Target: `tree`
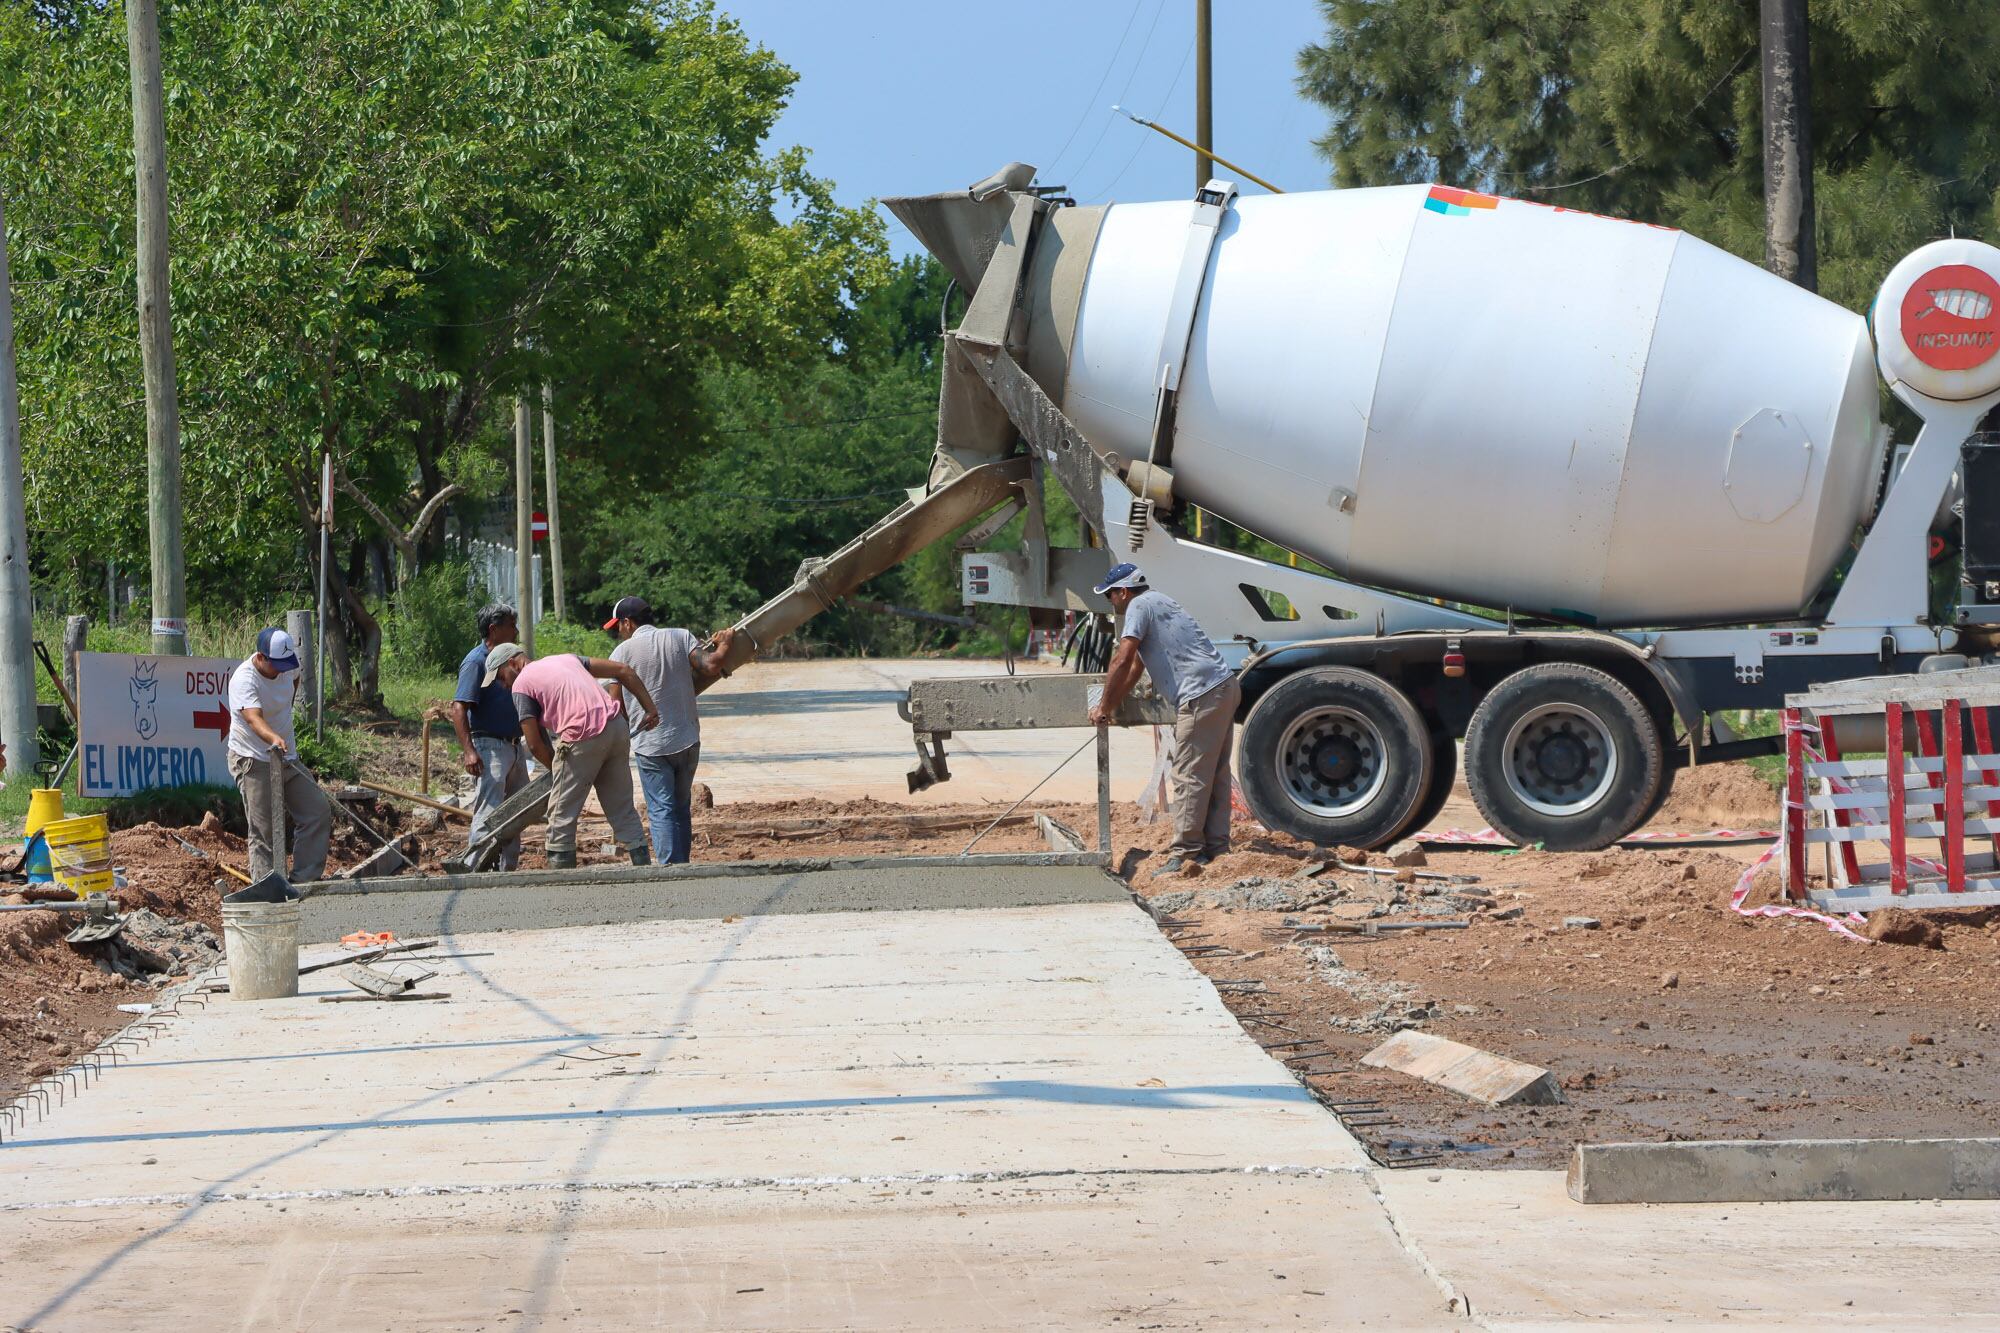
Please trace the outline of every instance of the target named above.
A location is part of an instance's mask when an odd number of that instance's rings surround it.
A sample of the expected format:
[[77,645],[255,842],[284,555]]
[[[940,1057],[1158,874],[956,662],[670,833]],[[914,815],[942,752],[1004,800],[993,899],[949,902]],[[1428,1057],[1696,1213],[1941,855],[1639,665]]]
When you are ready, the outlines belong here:
[[[1318,143],[1340,186],[1436,181],[1680,226],[1753,261],[1763,257],[1761,102],[1757,7],[1732,0],[1480,0],[1321,0],[1329,34],[1300,53],[1300,87],[1330,112],[1332,125]],[[1812,115],[1820,291],[1845,305],[1863,309],[1894,259],[1920,242],[1950,231],[1991,234],[2000,166],[2000,73],[1976,56],[2000,41],[2000,9],[1938,0],[1849,0],[1810,7]]]
[[[373,697],[382,632],[365,593],[372,577],[437,553],[441,512],[501,489],[507,399],[548,382],[564,407],[565,492],[573,509],[657,482],[661,467],[701,438],[703,369],[722,361],[753,367],[820,353],[836,342],[843,292],[870,279],[882,264],[880,227],[870,214],[838,208],[797,149],[766,156],[762,146],[792,84],[791,72],[696,0],[629,7],[585,0],[522,5],[496,0],[349,0],[332,7],[297,0],[193,0],[163,13],[177,346],[181,356],[191,593],[229,605],[312,575],[318,458],[332,455],[343,499],[329,580],[338,609],[328,676]],[[12,112],[0,174],[22,208],[24,396],[39,405],[30,453],[32,504],[45,551],[86,551],[140,564],[132,327],[130,221],[120,215],[129,165],[120,15],[77,7],[67,28],[12,9],[0,16],[0,90]]]

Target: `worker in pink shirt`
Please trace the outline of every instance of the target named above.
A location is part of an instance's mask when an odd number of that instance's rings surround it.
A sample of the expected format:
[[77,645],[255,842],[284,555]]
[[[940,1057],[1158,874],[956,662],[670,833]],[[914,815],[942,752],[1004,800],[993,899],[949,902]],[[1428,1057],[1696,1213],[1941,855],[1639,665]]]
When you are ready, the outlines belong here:
[[576,826],[589,792],[594,789],[617,840],[636,866],[651,863],[645,829],[636,812],[630,763],[631,731],[620,706],[598,683],[599,679],[617,682],[641,708],[640,732],[658,725],[656,705],[636,672],[622,663],[570,653],[532,660],[518,643],[503,643],[489,649],[483,683],[501,682],[512,694],[527,749],[552,776],[545,845],[549,869],[574,868]]

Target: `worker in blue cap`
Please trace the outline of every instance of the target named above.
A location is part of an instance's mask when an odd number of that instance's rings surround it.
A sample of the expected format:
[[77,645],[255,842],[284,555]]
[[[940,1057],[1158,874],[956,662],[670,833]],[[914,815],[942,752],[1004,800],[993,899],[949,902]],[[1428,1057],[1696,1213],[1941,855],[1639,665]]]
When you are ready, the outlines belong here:
[[[298,747],[292,714],[301,664],[291,637],[284,629],[272,627],[259,632],[256,651],[239,665],[230,678],[225,699],[231,722],[227,743],[229,768],[244,798],[250,877],[258,882],[273,871],[299,883],[322,879],[330,838],[331,809],[312,775],[293,761]],[[275,862],[277,806],[291,823],[291,867]]]
[[1095,725],[1109,724],[1137,678],[1142,664],[1157,693],[1176,708],[1172,753],[1170,804],[1175,836],[1167,858],[1155,875],[1177,875],[1229,852],[1232,796],[1230,758],[1241,693],[1239,682],[1198,623],[1170,596],[1149,588],[1144,573],[1130,562],[1117,565],[1095,586],[1122,619],[1119,644],[1112,658],[1102,694],[1089,719]]

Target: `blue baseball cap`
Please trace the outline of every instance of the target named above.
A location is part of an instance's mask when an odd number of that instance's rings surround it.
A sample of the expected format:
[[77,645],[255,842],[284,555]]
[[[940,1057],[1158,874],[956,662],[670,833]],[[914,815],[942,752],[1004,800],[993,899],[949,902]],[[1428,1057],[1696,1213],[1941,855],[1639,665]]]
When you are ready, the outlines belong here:
[[1134,563],[1126,562],[1114,566],[1101,581],[1094,585],[1094,592],[1101,595],[1113,589],[1147,587],[1147,581],[1142,571]]
[[296,652],[296,647],[290,635],[283,629],[272,627],[261,630],[257,640],[257,651],[268,659],[273,667],[282,672],[298,671],[301,665]]

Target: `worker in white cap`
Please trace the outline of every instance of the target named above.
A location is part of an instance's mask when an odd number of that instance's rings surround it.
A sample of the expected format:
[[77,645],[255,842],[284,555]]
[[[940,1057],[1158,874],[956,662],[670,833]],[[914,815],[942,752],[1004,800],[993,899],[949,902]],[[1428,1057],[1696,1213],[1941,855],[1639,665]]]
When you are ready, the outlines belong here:
[[273,806],[278,784],[282,783],[282,801],[292,828],[288,843],[291,853],[290,880],[308,883],[323,878],[332,816],[325,796],[311,775],[291,760],[296,750],[293,710],[300,665],[293,642],[287,631],[273,627],[259,632],[256,652],[238,666],[230,678],[225,700],[231,721],[227,744],[229,769],[242,794],[248,834],[249,872],[254,883],[273,871],[284,874],[287,868],[275,863]]
[[1236,714],[1241,702],[1240,684],[1198,623],[1172,598],[1148,587],[1144,573],[1130,562],[1117,565],[1094,587],[1122,618],[1119,645],[1112,658],[1100,700],[1089,714],[1092,725],[1107,725],[1137,679],[1142,664],[1157,693],[1176,708],[1170,772],[1174,840],[1157,875],[1175,875],[1229,852],[1232,791],[1230,764]]

